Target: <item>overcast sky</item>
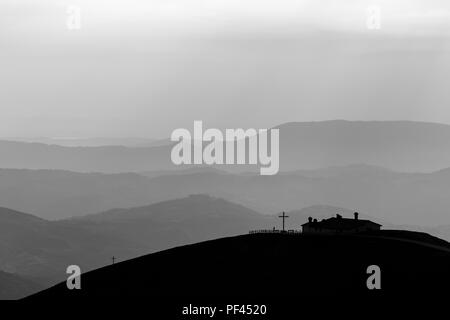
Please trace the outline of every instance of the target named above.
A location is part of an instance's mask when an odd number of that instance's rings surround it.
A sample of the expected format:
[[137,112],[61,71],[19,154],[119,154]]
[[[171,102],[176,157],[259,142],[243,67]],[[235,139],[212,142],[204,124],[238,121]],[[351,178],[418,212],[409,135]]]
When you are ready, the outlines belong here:
[[[323,0],[300,1],[264,0],[62,0],[0,0],[0,136],[39,136],[60,137],[127,136],[164,137],[177,127],[192,127],[193,120],[204,120],[206,127],[270,127],[284,122],[336,119],[361,120],[414,120],[450,123],[450,3],[446,0],[385,0],[381,1],[353,0],[343,1]],[[68,6],[81,8],[81,30],[71,30],[67,28]],[[367,28],[368,7],[379,7],[381,14],[381,28],[373,31]]]

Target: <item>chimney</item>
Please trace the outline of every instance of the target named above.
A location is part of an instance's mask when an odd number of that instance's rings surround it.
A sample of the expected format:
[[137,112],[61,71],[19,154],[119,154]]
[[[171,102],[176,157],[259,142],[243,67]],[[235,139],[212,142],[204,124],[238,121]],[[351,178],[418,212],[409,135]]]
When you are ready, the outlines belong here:
[[308,220],[309,223],[313,222],[312,221],[312,217],[309,217]]
[[357,220],[358,220],[359,213],[357,212],[355,212],[354,215],[354,219]]

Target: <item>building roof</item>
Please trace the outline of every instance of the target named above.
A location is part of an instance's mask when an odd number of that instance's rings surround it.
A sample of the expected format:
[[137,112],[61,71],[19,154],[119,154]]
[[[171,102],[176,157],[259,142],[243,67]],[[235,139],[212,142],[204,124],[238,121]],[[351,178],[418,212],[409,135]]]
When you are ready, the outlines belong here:
[[327,219],[320,221],[312,222],[308,222],[301,225],[304,226],[309,226],[321,228],[326,229],[352,229],[363,226],[368,225],[376,225],[381,226],[381,225],[372,221],[368,220],[353,219],[332,217],[332,218]]

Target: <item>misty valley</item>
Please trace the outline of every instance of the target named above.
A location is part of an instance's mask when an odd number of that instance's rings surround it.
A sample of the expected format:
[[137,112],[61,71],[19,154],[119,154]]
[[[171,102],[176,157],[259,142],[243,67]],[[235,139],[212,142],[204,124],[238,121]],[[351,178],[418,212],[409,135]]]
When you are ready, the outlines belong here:
[[[441,0],[375,1],[260,1],[193,0],[103,1],[96,0],[58,1],[0,0],[0,300],[19,300],[9,305],[16,311],[27,310],[40,317],[39,306],[48,312],[67,303],[72,312],[100,309],[103,318],[124,308],[128,317],[142,304],[144,317],[151,319],[270,319],[319,318],[373,314],[387,304],[400,305],[402,319],[409,318],[404,311],[433,302],[426,312],[436,309],[450,288],[450,90],[450,2]],[[379,318],[393,314],[392,307]]]

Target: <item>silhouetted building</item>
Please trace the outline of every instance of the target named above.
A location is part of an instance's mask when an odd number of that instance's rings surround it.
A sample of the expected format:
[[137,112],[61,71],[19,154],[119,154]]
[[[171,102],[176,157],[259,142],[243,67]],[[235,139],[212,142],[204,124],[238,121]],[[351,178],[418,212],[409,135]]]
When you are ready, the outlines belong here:
[[380,224],[373,222],[369,220],[359,220],[359,214],[355,211],[353,219],[348,218],[344,218],[338,214],[334,217],[318,221],[309,217],[307,223],[302,224],[302,233],[352,233],[368,231],[375,231],[380,230],[381,226]]

